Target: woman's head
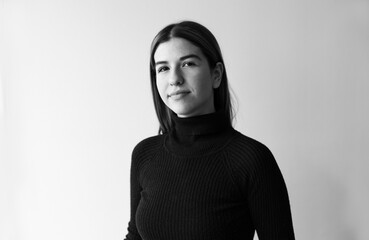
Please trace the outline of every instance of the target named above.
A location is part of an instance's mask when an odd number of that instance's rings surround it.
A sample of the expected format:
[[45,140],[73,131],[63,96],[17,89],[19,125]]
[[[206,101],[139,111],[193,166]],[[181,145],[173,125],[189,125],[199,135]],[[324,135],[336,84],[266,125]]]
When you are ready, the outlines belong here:
[[[181,117],[200,115],[216,111],[220,111],[227,115],[230,125],[232,121],[232,109],[226,71],[220,48],[213,34],[205,27],[197,23],[188,21],[178,23],[169,25],[160,31],[154,39],[151,46],[150,69],[151,84],[155,108],[160,124],[159,132],[165,133],[171,130],[172,125],[171,114],[171,110]],[[179,92],[179,96],[174,94]]]

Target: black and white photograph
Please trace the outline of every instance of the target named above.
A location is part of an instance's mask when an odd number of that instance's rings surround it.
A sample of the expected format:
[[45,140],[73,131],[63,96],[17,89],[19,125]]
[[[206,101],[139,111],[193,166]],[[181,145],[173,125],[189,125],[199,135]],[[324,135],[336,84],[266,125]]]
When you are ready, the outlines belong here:
[[366,153],[369,141],[369,0],[289,0],[277,1],[235,0],[141,1],[119,0],[32,0],[0,0],[0,240],[302,240],[369,240],[369,159]]

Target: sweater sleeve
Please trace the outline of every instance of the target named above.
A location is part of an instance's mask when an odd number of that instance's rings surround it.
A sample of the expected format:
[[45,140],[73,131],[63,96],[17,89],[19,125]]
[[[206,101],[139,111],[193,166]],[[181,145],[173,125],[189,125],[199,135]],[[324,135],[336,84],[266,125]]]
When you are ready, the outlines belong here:
[[274,157],[268,148],[264,145],[248,137],[243,137],[241,141],[238,141],[232,149],[232,167],[235,181],[246,200],[247,207],[248,207],[253,224],[258,235],[259,240],[295,240],[293,227],[289,199],[287,189],[281,172]]
[[135,215],[136,217],[136,212],[141,196],[141,191],[142,189],[139,182],[139,176],[138,167],[139,159],[138,154],[139,150],[137,145],[134,150],[133,150],[131,163],[130,178],[130,208],[131,206],[130,220],[128,224],[128,233],[126,236],[125,240],[142,240],[136,226]]
[[247,198],[251,216],[259,238],[259,240],[294,240],[294,234],[289,199],[286,185],[281,172],[272,154],[267,147],[261,144],[256,147],[254,147],[252,155],[253,155],[252,169],[249,173],[249,179],[247,188]]

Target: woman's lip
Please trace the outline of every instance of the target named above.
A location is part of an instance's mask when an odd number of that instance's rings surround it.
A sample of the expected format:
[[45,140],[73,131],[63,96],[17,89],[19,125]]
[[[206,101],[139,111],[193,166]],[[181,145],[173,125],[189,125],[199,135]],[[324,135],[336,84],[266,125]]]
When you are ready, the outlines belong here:
[[170,97],[178,95],[185,94],[189,93],[189,91],[181,90],[180,91],[176,91],[169,94],[168,93],[168,97]]

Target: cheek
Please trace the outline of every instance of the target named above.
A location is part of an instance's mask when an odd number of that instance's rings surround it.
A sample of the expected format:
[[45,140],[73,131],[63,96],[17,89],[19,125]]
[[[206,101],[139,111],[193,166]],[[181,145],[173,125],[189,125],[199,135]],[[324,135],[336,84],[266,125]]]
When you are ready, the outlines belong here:
[[198,92],[201,92],[201,94],[208,95],[208,94],[213,92],[213,88],[211,76],[208,74],[203,74],[197,79],[196,83],[195,81],[196,87]]
[[166,97],[165,99],[166,93],[166,86],[162,80],[158,79],[156,81],[156,85],[160,96],[163,101],[165,101]]

